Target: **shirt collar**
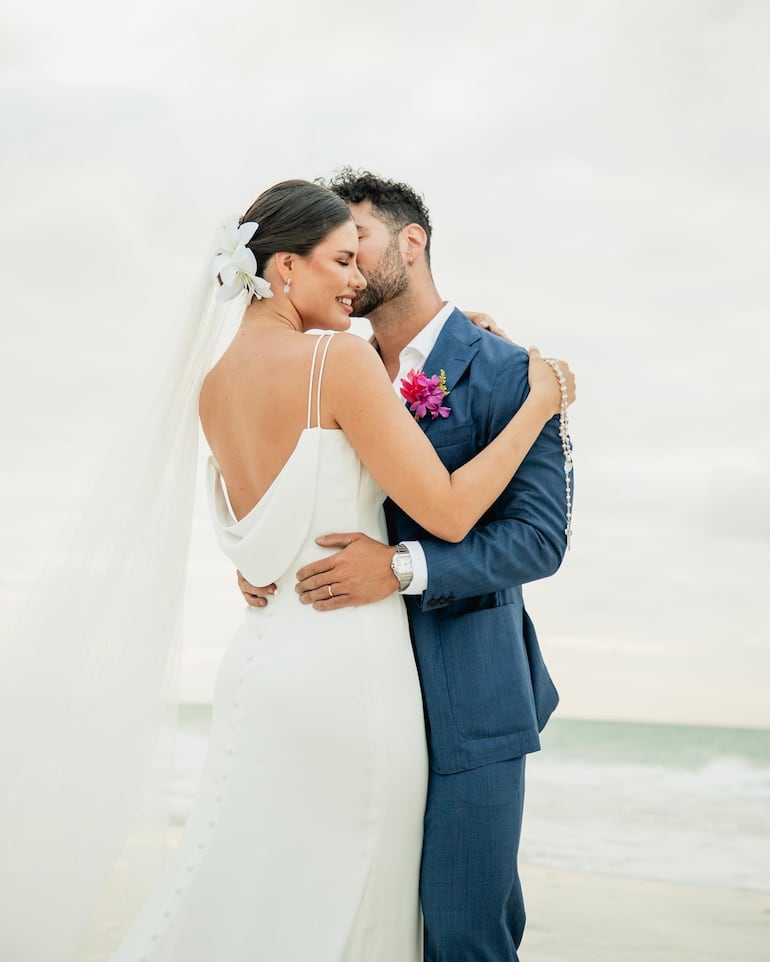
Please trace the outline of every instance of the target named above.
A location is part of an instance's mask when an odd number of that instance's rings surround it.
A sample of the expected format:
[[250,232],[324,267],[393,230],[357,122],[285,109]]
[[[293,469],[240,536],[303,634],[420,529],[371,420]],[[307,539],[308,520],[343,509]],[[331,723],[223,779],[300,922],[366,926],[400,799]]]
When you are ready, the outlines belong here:
[[439,311],[417,334],[405,347],[399,354],[400,365],[402,369],[407,362],[412,369],[422,367],[430,354],[441,332],[445,323],[454,310],[454,306],[447,301]]

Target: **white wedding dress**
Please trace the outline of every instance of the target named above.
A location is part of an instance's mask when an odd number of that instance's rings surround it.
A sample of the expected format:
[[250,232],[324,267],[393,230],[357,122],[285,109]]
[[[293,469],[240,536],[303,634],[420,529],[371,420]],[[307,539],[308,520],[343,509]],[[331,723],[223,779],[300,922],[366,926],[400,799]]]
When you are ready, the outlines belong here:
[[[216,534],[226,554],[254,585],[276,582],[280,590],[264,610],[248,609],[220,667],[215,691],[213,728],[199,793],[178,847],[164,875],[115,954],[112,962],[418,962],[423,958],[418,886],[427,767],[422,705],[403,603],[396,594],[376,604],[321,613],[300,604],[294,588],[296,570],[320,556],[314,538],[323,533],[357,531],[387,541],[382,509],[383,495],[341,431],[312,426],[309,419],[289,460],[259,503],[238,522],[231,515],[217,464],[210,458],[208,483]],[[326,351],[332,337],[318,338],[310,384],[322,340]],[[317,412],[320,408],[321,379],[319,374]]]

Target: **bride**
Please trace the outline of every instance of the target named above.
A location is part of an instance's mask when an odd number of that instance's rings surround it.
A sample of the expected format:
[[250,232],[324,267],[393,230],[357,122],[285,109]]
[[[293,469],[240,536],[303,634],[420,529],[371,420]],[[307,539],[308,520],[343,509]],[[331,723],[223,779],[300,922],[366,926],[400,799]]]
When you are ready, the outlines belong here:
[[[292,962],[418,962],[422,958],[418,882],[427,767],[422,703],[402,600],[395,594],[375,604],[320,614],[299,602],[293,590],[295,572],[319,553],[314,538],[327,531],[361,531],[387,541],[381,504],[388,495],[419,524],[443,540],[460,541],[506,486],[547,421],[561,408],[561,390],[550,366],[533,351],[530,361],[530,394],[508,426],[473,460],[449,474],[420,428],[398,400],[376,353],[365,341],[347,333],[353,298],[367,283],[356,265],[357,232],[346,204],[323,186],[288,180],[263,193],[219,246],[213,267],[224,298],[245,292],[247,305],[234,340],[204,380],[200,393],[200,420],[211,450],[207,482],[216,534],[223,550],[253,585],[276,583],[278,590],[266,613],[248,610],[223,659],[216,682],[213,729],[199,793],[179,846],[113,957],[113,962]],[[17,936],[18,960],[34,959]],[[575,381],[561,361],[572,399]]]

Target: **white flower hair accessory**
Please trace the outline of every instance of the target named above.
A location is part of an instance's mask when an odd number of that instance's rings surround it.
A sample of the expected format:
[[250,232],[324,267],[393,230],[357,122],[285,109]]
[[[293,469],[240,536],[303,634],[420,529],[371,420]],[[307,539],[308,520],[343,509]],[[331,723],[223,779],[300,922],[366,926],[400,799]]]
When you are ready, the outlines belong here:
[[249,294],[249,303],[252,298],[269,298],[273,296],[269,282],[257,275],[257,263],[254,254],[247,246],[257,230],[259,225],[255,222],[247,222],[240,224],[236,218],[232,218],[221,225],[215,243],[215,250],[211,268],[213,280],[219,278],[221,283],[217,295],[222,300],[231,300],[244,290]]

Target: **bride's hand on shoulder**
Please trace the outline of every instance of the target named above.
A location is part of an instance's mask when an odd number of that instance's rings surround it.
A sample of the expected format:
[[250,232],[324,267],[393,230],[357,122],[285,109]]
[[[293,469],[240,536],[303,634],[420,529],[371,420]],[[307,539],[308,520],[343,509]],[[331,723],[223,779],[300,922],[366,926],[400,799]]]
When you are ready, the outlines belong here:
[[473,324],[492,333],[501,338],[510,342],[511,338],[507,334],[495,321],[491,316],[483,312],[463,311]]
[[566,361],[558,358],[543,359],[538,349],[532,346],[529,350],[529,366],[528,377],[531,393],[545,404],[552,415],[558,414],[561,409],[562,397],[561,386],[556,372],[552,364],[557,365],[563,377],[566,390],[568,406],[576,400],[576,384],[575,377]]

